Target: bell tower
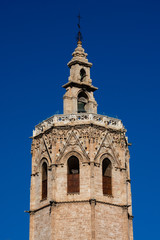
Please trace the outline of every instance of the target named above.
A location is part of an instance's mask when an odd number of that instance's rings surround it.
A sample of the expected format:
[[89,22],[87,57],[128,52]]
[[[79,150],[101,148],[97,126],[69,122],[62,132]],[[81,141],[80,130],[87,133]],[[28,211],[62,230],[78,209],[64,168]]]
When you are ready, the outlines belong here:
[[121,120],[97,114],[97,103],[94,97],[94,91],[98,89],[92,85],[92,81],[90,77],[90,69],[92,65],[87,59],[87,55],[82,47],[81,39],[79,39],[75,50],[72,55],[73,57],[68,64],[70,71],[70,75],[67,83],[63,87],[67,90],[63,97],[64,105],[64,113],[60,115],[55,115],[45,120],[36,126],[33,132],[31,154],[32,152],[32,167],[30,197],[30,240],[99,240],[103,239],[108,240],[133,240],[131,191],[130,180],[128,139],[125,134],[126,130],[122,124]]
[[68,67],[70,68],[70,74],[68,83],[67,83],[63,86],[66,90],[66,92],[63,98],[64,100],[64,114],[75,114],[84,112],[89,113],[97,113],[97,104],[94,98],[93,93],[93,92],[98,89],[92,85],[92,81],[90,78],[90,68],[92,67],[92,63],[89,63],[87,59],[87,55],[82,47],[82,42],[79,40],[76,48],[72,55],[73,56],[72,60],[68,63]]

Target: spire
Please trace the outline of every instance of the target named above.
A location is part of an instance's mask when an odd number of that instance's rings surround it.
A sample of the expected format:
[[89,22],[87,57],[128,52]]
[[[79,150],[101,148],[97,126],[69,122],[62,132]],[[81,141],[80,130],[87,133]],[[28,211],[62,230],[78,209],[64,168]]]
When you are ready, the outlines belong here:
[[70,67],[74,64],[78,63],[90,67],[92,66],[92,63],[89,63],[87,58],[88,54],[86,53],[85,52],[84,48],[82,47],[82,43],[83,42],[79,41],[77,42],[77,46],[72,54],[73,58],[71,60],[68,64],[68,67]]
[[77,46],[72,54],[73,58],[71,60],[68,64],[68,67],[71,67],[73,65],[77,64],[77,63],[82,65],[83,67],[83,65],[87,67],[92,67],[92,63],[88,62],[87,56],[88,56],[87,52],[86,54],[84,48],[82,46],[82,38],[80,22],[81,17],[79,13],[78,18],[78,28],[79,30],[77,36]]
[[70,75],[67,83],[62,86],[66,89],[66,92],[63,97],[64,101],[64,114],[90,113],[97,113],[97,103],[95,99],[94,98],[93,92],[98,89],[92,85],[92,81],[90,77],[90,68],[92,67],[92,63],[88,62],[87,58],[88,54],[87,54],[82,46],[82,37],[80,29],[80,14],[78,17],[79,20],[78,25],[79,32],[78,30],[77,42],[77,46],[72,54],[72,58],[67,65],[70,69]]

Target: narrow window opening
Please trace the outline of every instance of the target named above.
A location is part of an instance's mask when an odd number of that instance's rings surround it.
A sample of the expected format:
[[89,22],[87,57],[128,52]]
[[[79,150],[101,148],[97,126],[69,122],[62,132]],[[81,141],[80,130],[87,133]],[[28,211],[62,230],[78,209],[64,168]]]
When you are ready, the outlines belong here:
[[42,166],[42,200],[47,198],[47,182],[48,178],[47,175],[47,164],[44,162]]
[[81,80],[80,78],[81,82],[83,82],[85,77],[86,77],[86,73],[84,69],[83,68],[80,70],[80,74]]
[[67,181],[67,192],[70,193],[79,193],[79,161],[77,157],[73,156],[69,158],[68,162],[68,166]]
[[106,195],[104,194],[108,195],[112,195],[112,184],[111,169],[111,164],[110,160],[106,158],[106,159],[103,160],[102,167],[102,173],[103,189],[103,194]]

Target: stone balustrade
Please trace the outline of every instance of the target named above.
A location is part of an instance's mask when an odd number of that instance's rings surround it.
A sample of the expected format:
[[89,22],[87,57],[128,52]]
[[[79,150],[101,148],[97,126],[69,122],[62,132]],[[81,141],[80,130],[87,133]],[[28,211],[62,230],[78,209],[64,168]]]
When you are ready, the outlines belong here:
[[102,115],[97,114],[83,113],[77,113],[79,114],[75,114],[63,115],[65,114],[58,115],[54,115],[35,126],[35,130],[33,130],[33,137],[38,135],[38,134],[42,133],[47,130],[53,126],[63,126],[63,125],[67,126],[67,124],[71,125],[88,124],[95,124],[97,125],[115,129],[116,130],[121,130],[124,128],[122,123],[121,120]]

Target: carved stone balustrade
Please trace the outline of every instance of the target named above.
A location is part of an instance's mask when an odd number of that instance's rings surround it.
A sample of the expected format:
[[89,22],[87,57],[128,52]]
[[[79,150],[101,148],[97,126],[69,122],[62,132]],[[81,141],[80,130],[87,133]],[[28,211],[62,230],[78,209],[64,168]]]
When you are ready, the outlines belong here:
[[67,126],[67,124],[72,126],[76,125],[93,124],[107,128],[111,128],[115,130],[123,130],[124,128],[123,124],[122,124],[121,120],[102,115],[97,114],[83,113],[79,113],[77,114],[64,115],[64,114],[59,115],[55,115],[47,119],[35,126],[35,130],[33,130],[33,137],[34,137],[44,132],[54,126]]

